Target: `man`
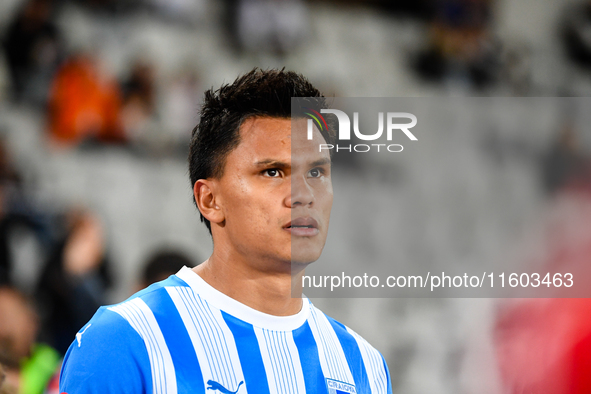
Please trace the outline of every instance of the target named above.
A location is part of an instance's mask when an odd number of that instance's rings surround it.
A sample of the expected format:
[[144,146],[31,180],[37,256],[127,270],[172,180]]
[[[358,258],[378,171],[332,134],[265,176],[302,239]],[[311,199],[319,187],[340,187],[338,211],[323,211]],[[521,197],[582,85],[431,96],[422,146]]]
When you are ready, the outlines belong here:
[[291,97],[321,97],[320,93],[303,77],[292,72],[254,69],[231,84],[206,93],[199,124],[194,131],[190,149],[189,168],[194,197],[202,219],[212,235],[214,247],[210,258],[194,269],[184,268],[175,275],[142,291],[123,303],[99,309],[95,316],[77,335],[65,358],[59,391],[67,393],[302,393],[391,393],[388,370],[382,356],[356,333],[323,314],[301,295],[301,276],[305,266],[319,257],[325,242],[332,203],[331,166],[329,153],[318,151],[318,144],[330,142],[332,137],[327,130],[315,130],[311,142],[306,139],[305,119],[296,117],[292,134]]

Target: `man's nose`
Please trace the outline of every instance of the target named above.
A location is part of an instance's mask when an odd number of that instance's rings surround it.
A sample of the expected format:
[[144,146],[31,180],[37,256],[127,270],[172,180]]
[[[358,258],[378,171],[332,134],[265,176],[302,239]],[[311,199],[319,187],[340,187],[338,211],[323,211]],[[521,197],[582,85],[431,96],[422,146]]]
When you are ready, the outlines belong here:
[[307,179],[303,176],[299,177],[292,177],[291,182],[291,192],[289,198],[288,196],[287,204],[290,208],[294,208],[300,205],[307,206],[313,204],[314,200],[314,196],[312,188],[306,180]]

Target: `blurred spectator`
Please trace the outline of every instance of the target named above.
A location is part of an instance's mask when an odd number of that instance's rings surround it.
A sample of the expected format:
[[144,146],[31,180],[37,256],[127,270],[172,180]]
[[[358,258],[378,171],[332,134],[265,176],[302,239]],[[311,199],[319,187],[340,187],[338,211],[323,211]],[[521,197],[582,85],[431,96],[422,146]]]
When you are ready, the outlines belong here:
[[28,0],[9,26],[5,37],[4,46],[12,82],[12,97],[18,101],[23,99],[43,104],[46,100],[48,87],[52,76],[60,60],[62,50],[62,44],[58,29],[51,18],[54,11],[54,4],[52,0]]
[[149,63],[141,61],[136,61],[132,66],[130,75],[122,84],[123,99],[122,114],[122,120],[126,135],[132,139],[138,139],[145,132],[147,125],[154,115],[155,109],[155,86],[154,69]]
[[557,135],[556,139],[542,158],[542,166],[543,184],[545,190],[549,195],[561,190],[565,187],[591,186],[591,160],[582,153],[575,129],[571,123],[567,121]]
[[[3,52],[0,48],[0,102],[6,101],[10,98],[11,78],[6,60]],[[0,44],[1,46],[1,39]]]
[[2,286],[0,290],[0,364],[6,365],[6,380],[0,392],[30,394],[43,394],[46,385],[59,365],[60,356],[55,350],[46,345],[35,343],[39,326],[37,316],[30,302],[19,292],[13,288]]
[[577,64],[588,69],[591,68],[591,1],[587,0],[570,7],[567,11],[563,20],[562,32],[562,36],[568,57]]
[[301,0],[240,0],[236,3],[229,3],[237,7],[237,26],[235,30],[238,35],[238,42],[241,48],[253,52],[269,52],[279,55],[283,55],[293,50],[303,39],[306,33],[308,24],[306,4]]
[[[96,12],[97,11],[115,12],[117,9],[117,0],[72,0],[75,2],[85,6],[91,10]],[[119,2],[126,3],[128,1],[123,0]]]
[[160,250],[152,255],[145,263],[141,276],[140,283],[140,289],[147,287],[152,284],[165,279],[172,275],[176,274],[182,267],[186,266],[192,268],[196,265],[189,258],[180,252],[172,250]]
[[36,210],[26,194],[21,175],[12,163],[9,153],[4,141],[0,139],[0,285],[15,285],[27,293],[34,280],[20,281],[15,272],[17,258],[19,253],[18,246],[14,244],[15,236],[30,237],[40,246],[44,249],[51,244],[51,229],[50,216]]
[[165,129],[168,130],[173,141],[174,145],[188,148],[191,132],[198,120],[197,115],[201,100],[202,91],[198,75],[189,68],[184,69],[186,70],[179,71],[163,89],[161,110],[161,118]]
[[19,370],[21,361],[31,355],[32,348],[36,338],[38,327],[38,319],[32,307],[26,298],[16,290],[9,287],[4,286],[0,288],[0,360],[8,369],[7,378],[12,385],[18,385],[18,380],[14,382],[14,372]]
[[505,46],[502,62],[502,78],[507,84],[514,95],[519,97],[529,95],[532,88],[532,52],[530,47],[526,44],[516,44],[511,47]]
[[[429,0],[398,0],[394,1],[386,0],[374,0],[379,7],[395,15],[407,16],[422,20],[427,20],[431,16],[430,13]],[[366,2],[360,1],[363,5]]]
[[127,15],[136,13],[144,9],[146,0],[67,0],[73,3],[79,4],[95,15],[101,15],[108,17]]
[[6,375],[5,368],[1,362],[0,363],[0,394],[9,394],[9,390],[8,389],[4,384],[6,380]]
[[155,9],[158,12],[165,17],[175,21],[185,22],[189,24],[193,24],[200,20],[205,14],[206,8],[205,10],[206,4],[205,0],[147,0]]
[[64,354],[74,338],[76,333],[93,315],[100,306],[105,304],[105,291],[111,284],[111,277],[106,252],[106,248],[103,230],[98,218],[89,212],[79,211],[72,211],[69,217],[69,229],[65,237],[57,246],[45,265],[37,288],[36,297],[41,312],[43,340],[57,349],[60,353]]
[[427,80],[441,81],[450,78],[458,78],[465,79],[474,86],[480,88],[494,82],[497,73],[499,50],[490,32],[490,24],[492,16],[492,6],[493,0],[434,0],[434,20],[431,22],[429,42],[426,50],[419,54],[414,65],[417,72]]
[[14,225],[14,218],[6,212],[9,210],[7,202],[10,192],[11,184],[7,179],[3,178],[0,181],[0,285],[10,284],[12,282],[11,278],[12,260],[10,245],[10,233]]
[[125,138],[120,122],[120,112],[121,102],[119,86],[114,79],[100,71],[95,59],[88,55],[78,54],[70,58],[59,70],[54,79],[49,102],[49,130],[53,142],[63,145],[76,145],[88,140],[100,142],[124,142]]

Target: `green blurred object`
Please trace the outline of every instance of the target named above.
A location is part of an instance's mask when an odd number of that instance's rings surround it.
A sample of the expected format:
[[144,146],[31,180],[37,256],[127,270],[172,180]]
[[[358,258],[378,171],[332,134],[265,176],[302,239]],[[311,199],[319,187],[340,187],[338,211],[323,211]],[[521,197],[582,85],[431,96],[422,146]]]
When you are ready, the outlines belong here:
[[47,384],[56,371],[61,359],[60,355],[56,350],[49,346],[42,344],[37,344],[34,348],[31,357],[24,361],[21,368],[21,382],[19,394],[43,394]]

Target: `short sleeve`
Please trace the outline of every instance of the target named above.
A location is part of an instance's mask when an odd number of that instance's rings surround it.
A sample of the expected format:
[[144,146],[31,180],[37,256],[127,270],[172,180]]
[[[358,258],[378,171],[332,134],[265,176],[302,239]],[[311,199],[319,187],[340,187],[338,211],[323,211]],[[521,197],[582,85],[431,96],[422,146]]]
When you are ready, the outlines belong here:
[[102,307],[97,312],[91,320],[78,332],[74,341],[70,346],[65,356],[60,375],[60,393],[73,394],[83,393],[88,394],[135,394],[151,392],[152,384],[149,358],[147,352],[145,343],[138,333],[119,314]]

